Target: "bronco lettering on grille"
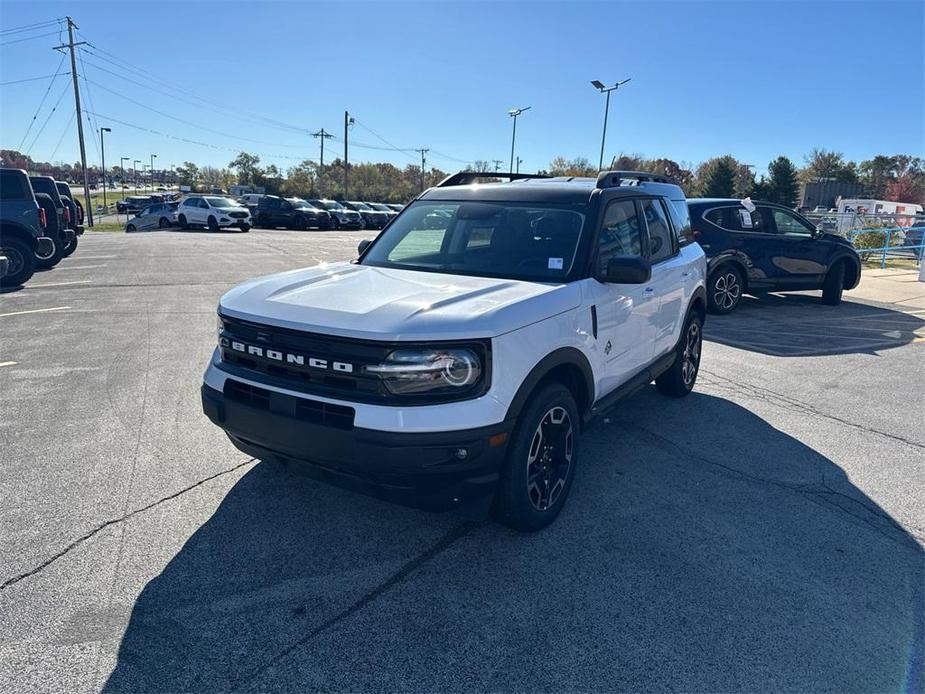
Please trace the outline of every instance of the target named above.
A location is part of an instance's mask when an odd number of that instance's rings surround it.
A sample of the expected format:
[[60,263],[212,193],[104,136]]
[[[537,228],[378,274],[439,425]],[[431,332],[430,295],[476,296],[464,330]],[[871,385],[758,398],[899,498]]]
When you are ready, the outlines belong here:
[[337,371],[343,373],[353,373],[353,364],[314,357],[306,357],[305,355],[281,351],[248,344],[221,336],[220,344],[223,348],[230,349],[245,354],[294,365],[303,366],[307,363],[309,367],[313,368]]

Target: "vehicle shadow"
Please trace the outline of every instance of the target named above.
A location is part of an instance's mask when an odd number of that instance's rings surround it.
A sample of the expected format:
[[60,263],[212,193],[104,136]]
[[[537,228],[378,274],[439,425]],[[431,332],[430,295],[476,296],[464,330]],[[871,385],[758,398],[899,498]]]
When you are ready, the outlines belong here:
[[[629,691],[923,691],[923,553],[918,541],[858,489],[835,463],[731,401],[701,394],[667,402],[649,388],[594,425],[583,439],[582,465],[567,508],[554,525],[535,535],[519,535],[490,522],[471,524],[452,517],[401,509],[325,486],[275,462],[258,463],[231,489],[215,512],[138,597],[104,691]],[[640,423],[639,412],[658,412],[657,421]],[[723,422],[723,427],[703,427],[702,422]]]
[[709,315],[703,331],[705,339],[730,346],[773,356],[797,357],[876,352],[902,346],[914,340],[925,324],[923,317],[884,307],[844,300],[839,306],[823,305],[817,296],[805,294],[764,294],[757,296],[743,296],[735,312],[723,316]]

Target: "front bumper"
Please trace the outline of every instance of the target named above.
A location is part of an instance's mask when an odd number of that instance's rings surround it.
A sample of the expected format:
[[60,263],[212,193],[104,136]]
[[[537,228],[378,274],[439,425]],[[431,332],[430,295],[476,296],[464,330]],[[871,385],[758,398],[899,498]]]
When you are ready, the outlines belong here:
[[348,426],[331,426],[308,421],[298,416],[300,400],[311,400],[272,391],[257,405],[240,401],[228,387],[229,379],[223,392],[204,384],[201,389],[203,409],[211,421],[223,429],[238,449],[258,459],[277,459],[299,463],[309,475],[328,483],[396,503],[429,510],[442,510],[489,502],[496,487],[509,436],[498,437],[497,446],[488,440],[499,434],[509,434],[513,425],[506,423],[470,430],[420,433],[388,432]]
[[362,218],[353,218],[349,217],[345,219],[339,219],[338,222],[340,228],[350,230],[362,230],[366,228],[366,226]]

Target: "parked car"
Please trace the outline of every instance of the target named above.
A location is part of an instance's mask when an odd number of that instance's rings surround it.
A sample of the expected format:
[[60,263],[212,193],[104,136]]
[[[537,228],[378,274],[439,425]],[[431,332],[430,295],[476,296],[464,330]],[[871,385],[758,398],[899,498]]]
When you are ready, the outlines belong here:
[[116,202],[117,213],[122,214],[130,214],[139,212],[153,202],[150,196],[129,196]]
[[158,228],[163,229],[177,225],[177,220],[179,203],[172,202],[152,204],[140,211],[126,223],[125,231],[129,233],[139,231]]
[[404,209],[405,205],[399,204],[390,203],[386,205],[396,212],[400,212]]
[[264,194],[251,193],[240,195],[239,202],[249,210],[252,218],[256,221],[256,209],[259,202],[263,195]]
[[384,213],[386,216],[386,223],[390,222],[393,218],[397,216],[398,212],[394,210],[388,205],[381,203],[365,202],[366,205],[377,211]]
[[56,181],[56,186],[63,201],[70,211],[71,215],[69,222],[70,227],[78,237],[84,233],[84,218],[82,206],[77,198],[73,194],[68,183],[60,181]]
[[42,254],[41,250],[37,251],[37,269],[47,269],[55,266],[65,257],[66,251],[76,249],[76,233],[69,228],[70,212],[60,195],[58,188],[53,178],[49,176],[30,176],[30,180],[37,202],[45,210],[47,222],[44,234],[52,240],[54,247],[50,253]]
[[744,203],[736,199],[690,199],[688,203],[693,234],[707,255],[708,264],[707,297],[710,311],[721,315],[735,310],[743,293],[775,292],[822,289],[822,302],[832,305],[840,303],[843,291],[853,289],[860,280],[860,260],[851,243],[843,237],[822,231],[802,216],[783,206],[759,201]]
[[388,222],[390,218],[386,213],[376,210],[365,203],[357,201],[339,201],[345,208],[358,212],[363,218],[366,229],[382,229]]
[[360,230],[365,228],[364,220],[360,213],[354,210],[348,209],[338,202],[332,200],[322,199],[308,199],[308,202],[314,206],[326,210],[330,213],[335,229]]
[[263,228],[273,228],[281,226],[291,229],[305,230],[311,228],[327,230],[333,227],[331,216],[326,210],[319,208],[300,198],[283,198],[271,195],[263,195],[258,202],[256,212],[256,225]]
[[[672,203],[685,204],[682,190],[655,175],[636,172],[604,172],[595,180],[507,174],[519,182],[468,185],[477,174],[463,171],[428,190],[374,240],[361,243],[358,260],[286,272],[245,282],[219,299],[219,341],[203,377],[202,402],[205,413],[241,451],[258,459],[283,459],[321,479],[389,499],[431,509],[491,504],[500,521],[522,531],[536,531],[553,521],[568,498],[580,452],[580,433],[586,420],[654,379],[660,392],[677,398],[689,393],[697,380],[706,303],[704,253],[688,236]],[[419,226],[436,208],[450,213],[443,228],[431,231]],[[686,418],[697,417],[693,403]]]
[[251,219],[249,211],[234,201],[224,196],[206,195],[193,195],[186,198],[180,202],[177,211],[177,223],[184,229],[207,226],[210,231],[217,231],[223,228],[235,227],[246,233],[251,227]]
[[47,223],[47,212],[37,204],[29,177],[24,170],[0,167],[0,255],[7,259],[6,273],[0,278],[0,286],[19,286],[28,281],[35,272],[37,255],[46,256],[54,250],[54,242],[44,234]]

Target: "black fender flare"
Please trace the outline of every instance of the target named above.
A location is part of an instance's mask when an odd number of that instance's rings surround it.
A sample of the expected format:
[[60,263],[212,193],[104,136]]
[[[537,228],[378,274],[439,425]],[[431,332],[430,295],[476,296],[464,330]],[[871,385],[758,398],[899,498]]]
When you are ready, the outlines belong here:
[[700,313],[700,318],[703,323],[706,319],[707,295],[705,287],[702,285],[698,285],[694,290],[689,300],[687,313],[685,316],[685,322],[698,299],[702,302],[703,309]]
[[555,350],[547,355],[534,366],[523,381],[517,391],[508,408],[505,421],[513,421],[517,419],[530,396],[540,382],[556,368],[565,365],[577,368],[581,375],[587,401],[583,406],[579,402],[579,407],[583,410],[588,410],[595,397],[595,383],[592,368],[586,356],[578,349],[574,347],[563,347]]
[[24,242],[34,251],[38,244],[37,238],[32,230],[28,227],[17,222],[8,220],[3,220],[0,224],[0,241],[4,237],[17,238]]

